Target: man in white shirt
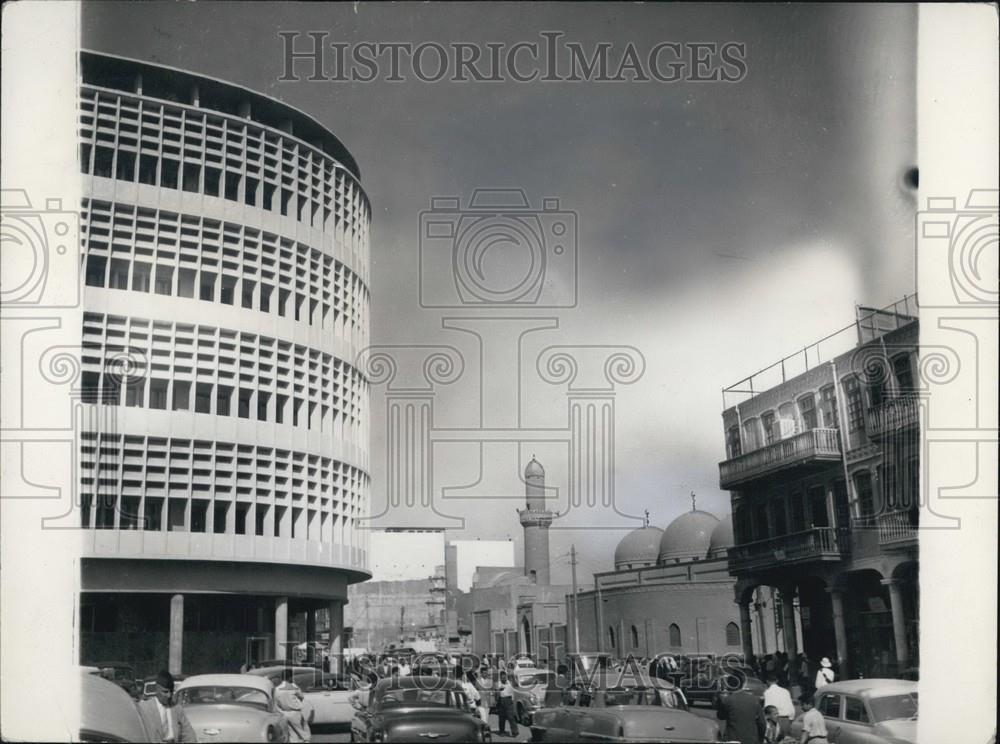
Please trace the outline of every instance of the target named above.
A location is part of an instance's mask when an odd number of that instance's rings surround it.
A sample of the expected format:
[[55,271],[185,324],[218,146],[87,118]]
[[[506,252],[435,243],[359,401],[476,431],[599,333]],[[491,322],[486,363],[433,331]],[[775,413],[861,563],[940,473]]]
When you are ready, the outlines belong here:
[[829,744],[828,735],[823,715],[814,708],[814,698],[810,693],[804,693],[799,699],[803,712],[802,723],[803,727],[800,739],[800,744]]
[[780,686],[773,675],[767,678],[768,685],[764,694],[764,706],[774,706],[777,710],[778,723],[784,736],[789,734],[791,723],[795,716],[795,709],[790,692],[785,688]]
[[154,697],[139,702],[137,707],[151,741],[156,742],[185,743],[198,741],[195,732],[181,707],[173,701],[174,679],[167,671],[161,671],[157,676]]
[[829,658],[823,657],[820,662],[820,668],[817,673],[815,681],[815,688],[818,690],[834,681],[836,676]]

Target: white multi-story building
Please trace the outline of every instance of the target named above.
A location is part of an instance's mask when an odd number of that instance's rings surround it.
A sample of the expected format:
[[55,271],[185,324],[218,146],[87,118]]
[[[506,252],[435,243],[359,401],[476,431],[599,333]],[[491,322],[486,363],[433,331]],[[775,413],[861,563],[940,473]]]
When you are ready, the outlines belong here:
[[82,334],[81,437],[81,525],[84,529],[81,610],[81,662],[123,657],[148,674],[168,665],[172,672],[223,671],[247,658],[281,655],[284,643],[317,638],[317,622],[328,625],[332,645],[339,643],[348,584],[368,578],[367,530],[360,528],[368,515],[368,381],[355,362],[368,340],[369,206],[354,159],[330,131],[302,111],[247,89],[176,69],[86,52],[81,57],[80,129],[83,188],[81,231],[85,291]]

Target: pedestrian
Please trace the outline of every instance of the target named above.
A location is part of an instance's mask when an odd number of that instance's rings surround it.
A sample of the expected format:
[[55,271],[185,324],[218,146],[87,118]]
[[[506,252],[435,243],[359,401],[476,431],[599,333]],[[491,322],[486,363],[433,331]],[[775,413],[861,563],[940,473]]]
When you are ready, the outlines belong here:
[[764,706],[774,707],[777,712],[776,717],[783,735],[789,735],[791,723],[795,716],[794,704],[789,690],[779,685],[776,678],[772,677],[766,678],[767,687],[764,693]]
[[489,723],[488,711],[483,705],[482,694],[477,684],[477,676],[475,672],[471,670],[466,673],[462,682],[462,668],[456,668],[456,678],[460,681],[472,708],[477,716],[485,723]]
[[765,725],[765,730],[763,738],[763,744],[779,744],[784,737],[779,721],[778,710],[776,706],[772,705],[765,705],[764,709]]
[[506,736],[505,728],[509,721],[510,735],[515,737],[519,735],[514,706],[514,690],[506,672],[500,672],[500,678],[499,689],[497,694],[498,732],[500,736]]
[[829,658],[823,657],[820,662],[820,668],[817,673],[815,680],[815,689],[819,690],[823,687],[835,681],[836,676]]
[[302,691],[294,681],[292,669],[286,668],[282,674],[282,681],[275,689],[275,701],[288,722],[290,742],[311,742],[310,724],[314,717],[314,711],[311,706],[304,698]]
[[181,706],[176,704],[174,697],[174,680],[171,674],[164,670],[157,675],[154,696],[138,703],[137,708],[152,742],[197,742],[197,736]]
[[803,711],[802,722],[802,732],[799,744],[829,744],[828,735],[823,715],[814,708],[814,699],[812,693],[805,693],[798,698]]
[[760,744],[766,727],[763,711],[758,698],[745,687],[745,679],[738,673],[732,673],[726,681],[725,688],[735,691],[720,696],[717,705],[717,717],[725,723],[725,736],[727,740],[738,741],[742,744]]

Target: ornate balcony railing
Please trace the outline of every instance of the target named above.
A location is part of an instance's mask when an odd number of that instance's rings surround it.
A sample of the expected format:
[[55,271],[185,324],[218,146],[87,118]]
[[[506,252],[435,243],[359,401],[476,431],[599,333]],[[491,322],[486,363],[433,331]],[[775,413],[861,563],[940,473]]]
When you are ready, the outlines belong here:
[[869,437],[879,437],[907,427],[917,425],[919,420],[918,409],[918,401],[916,397],[908,397],[890,398],[877,406],[869,407],[865,426]]
[[838,430],[819,428],[801,433],[720,463],[720,488],[729,489],[781,470],[814,462],[835,462],[841,458],[841,450]]
[[887,512],[877,515],[876,522],[878,528],[879,540],[880,545],[888,547],[914,543],[919,538],[913,512],[909,510],[900,510]]
[[741,544],[729,549],[729,559],[731,572],[738,573],[773,568],[792,563],[800,563],[814,561],[840,560],[847,551],[847,543],[838,533],[837,529],[832,527],[814,527],[807,530],[764,540]]

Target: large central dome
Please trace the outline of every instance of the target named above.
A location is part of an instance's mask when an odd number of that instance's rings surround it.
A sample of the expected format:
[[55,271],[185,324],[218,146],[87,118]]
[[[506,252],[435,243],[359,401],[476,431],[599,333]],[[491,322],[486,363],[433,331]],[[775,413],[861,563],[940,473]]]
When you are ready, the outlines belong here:
[[649,525],[633,530],[621,540],[616,549],[614,558],[615,570],[625,570],[656,565],[658,557],[663,530]]
[[659,563],[673,563],[684,560],[703,559],[707,557],[713,532],[719,523],[719,519],[710,513],[694,509],[678,517],[668,525],[663,534],[659,546]]

